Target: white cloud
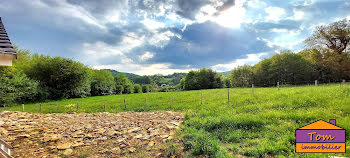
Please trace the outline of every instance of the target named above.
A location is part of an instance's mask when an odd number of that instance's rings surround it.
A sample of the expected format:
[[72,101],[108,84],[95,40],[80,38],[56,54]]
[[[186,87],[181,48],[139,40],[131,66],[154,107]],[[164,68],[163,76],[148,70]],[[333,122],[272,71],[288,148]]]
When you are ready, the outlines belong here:
[[266,56],[269,53],[259,53],[257,54],[247,54],[246,58],[241,59],[237,59],[227,64],[219,64],[212,66],[212,70],[213,69],[217,71],[229,71],[239,66],[241,66],[246,64],[250,65],[255,64],[262,60],[262,58]]
[[[34,0],[32,1],[17,1],[13,3],[9,2],[5,2],[0,5],[6,4],[5,7],[9,9],[2,10],[2,6],[0,6],[1,11],[12,12],[17,15],[19,11],[18,6],[21,6],[21,11],[26,10],[24,13],[28,14],[26,17],[37,20],[41,20],[45,19],[47,23],[52,23],[66,26],[72,24],[72,20],[81,20],[78,22],[82,22],[89,25],[92,25],[104,30],[107,28],[102,24],[89,12],[82,7],[77,5],[73,5],[65,1],[61,0],[54,0],[50,1],[50,5],[46,3],[42,0]],[[75,21],[74,24],[78,24]]]
[[145,36],[143,35],[139,35],[133,32],[130,32],[128,33],[122,37],[121,43],[118,44],[119,49],[124,52],[127,53],[132,49],[141,46],[145,41]]
[[120,59],[121,63],[126,64],[132,62],[133,60],[127,57],[126,53],[127,54],[134,48],[141,46],[144,42],[144,36],[139,37],[134,33],[127,33],[129,34],[123,36],[120,43],[114,44],[116,45],[111,45],[101,41],[98,41],[94,43],[83,43],[82,46],[82,50],[83,60],[87,63],[100,64],[98,60],[110,58],[115,58]]
[[202,7],[195,17],[195,22],[199,23],[203,23],[207,21],[212,21],[222,26],[230,28],[239,28],[241,23],[244,21],[245,11],[246,13],[245,7],[244,9],[243,5],[245,2],[245,0],[235,0],[235,5],[231,7],[219,12],[216,8],[217,7],[223,3],[217,3],[216,5],[210,4],[212,5],[206,5]]
[[148,43],[157,47],[161,47],[161,48],[168,44],[171,38],[171,37],[175,36],[180,39],[181,39],[181,35],[174,33],[170,31],[164,31],[166,32],[157,33],[159,32],[154,32],[153,36],[149,37]]
[[144,17],[146,18],[142,21],[141,21],[148,29],[152,30],[156,30],[162,28],[166,27],[165,26],[165,24],[154,20],[148,19],[150,18]]
[[92,44],[88,43],[84,43],[82,46],[82,56],[83,54],[82,60],[86,62],[86,63],[99,64],[99,60],[109,58],[117,58],[121,61],[120,62],[124,64],[132,62],[132,60],[128,58],[122,50],[123,50],[123,48],[118,46],[112,46],[100,41],[97,42]]
[[167,63],[158,63],[156,64],[147,64],[143,65],[137,64],[130,64],[126,65],[122,64],[104,65],[99,65],[93,66],[93,68],[98,69],[112,69],[123,72],[127,72],[134,73],[140,75],[148,75],[161,74],[166,75],[171,74],[177,72],[183,72],[185,73],[193,69],[174,69],[170,68],[171,64]]
[[285,10],[283,8],[275,7],[267,7],[266,9],[265,7],[265,12],[269,15],[266,18],[267,21],[279,21],[282,17],[282,16],[286,14]]
[[154,53],[149,52],[150,51],[145,52],[143,55],[139,56],[139,57],[141,61],[145,61],[150,59],[154,57]]
[[289,17],[285,19],[296,20],[302,20],[304,17],[305,19],[304,14],[306,14],[302,11],[298,10],[294,8],[293,11],[293,15],[290,17]]
[[[84,56],[82,60],[86,63],[90,63],[91,66],[96,69],[112,69],[124,72],[129,72],[141,75],[165,74],[171,74],[175,72],[187,72],[192,69],[176,69],[170,68],[172,64],[168,63],[144,64],[135,63],[135,61],[127,56],[128,50],[139,45],[139,43],[131,46],[127,44],[135,39],[126,36],[122,43],[127,45],[113,46],[108,44],[100,41],[91,44],[89,43],[84,43],[82,48]],[[147,51],[143,55],[139,56],[140,61],[145,61],[150,59],[154,57],[154,53]],[[117,64],[104,64],[96,61],[105,59],[115,59],[121,61]]]
[[252,8],[258,8],[265,7],[268,5],[266,3],[260,0],[249,0],[247,3],[248,6]]
[[243,22],[243,18],[245,14],[245,8],[241,6],[236,5],[232,7],[225,11],[224,11],[215,19],[213,20],[216,22],[220,25],[225,27],[234,28],[239,28],[241,23]]
[[288,31],[288,29],[284,29],[274,28],[270,30],[270,32],[283,33],[289,32]]

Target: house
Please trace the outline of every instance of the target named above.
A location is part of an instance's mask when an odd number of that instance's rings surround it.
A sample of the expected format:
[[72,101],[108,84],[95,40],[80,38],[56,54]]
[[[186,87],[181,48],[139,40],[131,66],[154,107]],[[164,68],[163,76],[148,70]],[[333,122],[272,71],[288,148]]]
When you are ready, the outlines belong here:
[[0,138],[0,158],[12,158],[11,153],[12,146],[8,144],[3,140]]
[[343,128],[336,126],[336,120],[332,119],[328,122],[321,120],[317,121],[313,123],[300,128],[296,129],[296,152],[299,153],[343,153],[346,151],[345,134],[346,131]]
[[12,61],[15,59],[17,59],[17,54],[13,47],[11,42],[8,36],[4,26],[2,22],[2,21],[0,16],[0,66],[12,66]]

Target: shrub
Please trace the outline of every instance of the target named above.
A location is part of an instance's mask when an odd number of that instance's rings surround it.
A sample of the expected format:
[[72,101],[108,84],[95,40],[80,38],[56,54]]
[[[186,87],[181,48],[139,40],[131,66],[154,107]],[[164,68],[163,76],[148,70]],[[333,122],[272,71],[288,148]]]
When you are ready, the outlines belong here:
[[142,93],[143,91],[142,92],[142,87],[138,84],[134,84],[134,93]]
[[195,70],[190,71],[186,76],[184,80],[179,83],[182,84],[181,82],[184,82],[184,89],[189,90],[209,89],[217,88],[221,88],[225,85],[224,84],[222,80],[222,75],[217,73],[210,69],[207,69],[203,68],[198,71],[193,71]]
[[25,74],[32,79],[39,81],[39,84],[42,89],[49,94],[49,99],[73,98],[74,97],[84,97],[90,95],[90,85],[88,72],[88,68],[82,64],[78,62],[72,60],[59,57],[52,58],[48,56],[34,54],[30,62],[27,66],[23,67]]
[[122,94],[123,90],[124,92],[124,87],[121,85],[116,85],[115,88],[115,94]]
[[[122,74],[118,74],[115,78],[116,89],[117,88],[121,88],[120,86],[122,86],[123,87],[122,92],[124,94],[129,94],[134,92],[134,88],[132,83],[125,75],[121,73]],[[122,89],[118,89],[120,90]]]
[[36,100],[36,98],[35,98],[38,93],[38,82],[30,79],[21,71],[12,69],[13,68],[5,67],[0,67],[0,104],[1,106],[8,105],[15,103],[21,103],[29,101]]
[[147,93],[150,92],[150,89],[148,85],[143,85],[142,88],[143,93]]
[[114,79],[112,75],[109,71],[105,70],[92,70],[91,83],[91,95],[93,96],[108,95],[112,94],[115,90],[115,86]]

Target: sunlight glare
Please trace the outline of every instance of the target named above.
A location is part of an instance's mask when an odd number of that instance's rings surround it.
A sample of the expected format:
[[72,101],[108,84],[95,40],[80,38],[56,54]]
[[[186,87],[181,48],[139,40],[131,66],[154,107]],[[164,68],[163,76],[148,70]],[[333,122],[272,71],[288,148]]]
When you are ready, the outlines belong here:
[[234,6],[222,12],[215,20],[215,22],[222,26],[230,28],[239,28],[243,20],[242,20],[245,14],[245,9],[242,7],[236,7]]

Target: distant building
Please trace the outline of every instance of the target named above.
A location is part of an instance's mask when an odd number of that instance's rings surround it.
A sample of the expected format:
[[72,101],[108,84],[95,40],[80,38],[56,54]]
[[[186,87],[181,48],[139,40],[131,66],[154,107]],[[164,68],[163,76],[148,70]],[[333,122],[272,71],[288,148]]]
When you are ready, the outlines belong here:
[[1,19],[1,16],[0,19],[0,66],[12,66],[12,63],[14,59],[17,59],[17,54],[12,45],[6,31]]

